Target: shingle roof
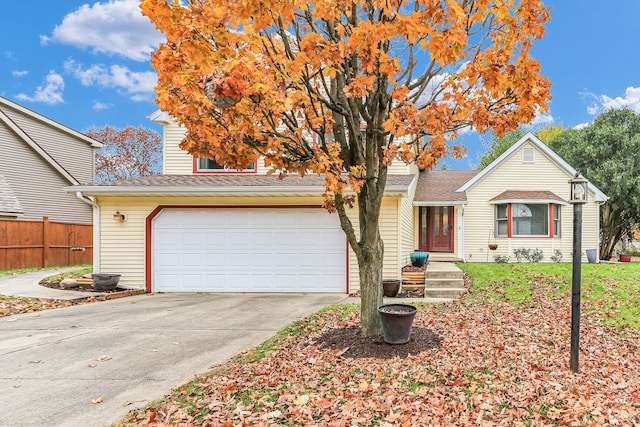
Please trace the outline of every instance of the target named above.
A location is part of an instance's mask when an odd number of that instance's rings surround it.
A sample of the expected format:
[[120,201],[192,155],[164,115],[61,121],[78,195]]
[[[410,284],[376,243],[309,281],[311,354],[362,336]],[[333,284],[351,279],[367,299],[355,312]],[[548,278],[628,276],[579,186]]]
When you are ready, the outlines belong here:
[[[232,174],[204,175],[155,175],[129,179],[99,182],[91,185],[98,186],[112,186],[123,187],[146,186],[189,186],[212,187],[236,187],[240,186],[265,187],[308,186],[320,186],[324,185],[324,177],[316,175],[309,175],[302,177],[298,175],[288,175],[282,179],[276,174],[270,176],[266,175],[243,174]],[[395,185],[408,186],[413,178],[413,175],[389,175],[387,181],[387,185]]]
[[[227,190],[236,190],[243,193],[249,192],[269,194],[271,192],[284,192],[297,190],[321,194],[324,189],[324,176],[308,175],[304,177],[297,175],[288,175],[282,179],[276,174],[270,176],[249,174],[242,175],[235,174],[221,175],[157,175],[113,181],[108,181],[71,187],[67,187],[69,191],[81,191],[87,194],[138,194],[149,193],[158,194],[162,193],[176,195],[197,193],[202,195],[211,194]],[[389,175],[387,179],[387,190],[407,191],[414,177],[413,175]]]
[[4,176],[0,175],[0,215],[10,215],[12,216],[24,214],[24,210],[15,194]]
[[480,171],[442,170],[423,171],[419,175],[414,202],[423,203],[448,202],[463,202],[467,200],[464,192],[457,193],[456,190],[478,174]]
[[529,191],[511,190],[507,190],[492,199],[488,202],[504,201],[509,200],[524,200],[522,201],[531,200],[541,200],[552,201],[554,200],[567,203],[566,201],[552,192],[550,191]]

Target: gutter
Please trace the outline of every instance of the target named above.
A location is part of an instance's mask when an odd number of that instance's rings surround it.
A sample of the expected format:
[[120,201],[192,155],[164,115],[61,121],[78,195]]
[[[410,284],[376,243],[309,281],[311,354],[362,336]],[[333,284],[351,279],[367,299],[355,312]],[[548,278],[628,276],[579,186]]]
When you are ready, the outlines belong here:
[[75,196],[83,202],[92,206],[93,210],[93,272],[100,272],[100,207],[91,197],[85,196],[80,191],[76,191]]

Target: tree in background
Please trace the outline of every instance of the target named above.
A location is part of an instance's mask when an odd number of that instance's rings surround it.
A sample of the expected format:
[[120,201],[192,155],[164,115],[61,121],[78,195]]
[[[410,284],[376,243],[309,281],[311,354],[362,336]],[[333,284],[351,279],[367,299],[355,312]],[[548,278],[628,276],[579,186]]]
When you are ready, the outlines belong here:
[[[262,155],[272,173],[319,174],[325,176],[325,208],[338,214],[342,228],[358,261],[361,290],[361,331],[366,336],[378,335],[382,329],[376,309],[383,301],[382,285],[383,243],[378,226],[389,166],[395,160],[430,168],[449,151],[461,156],[462,147],[446,145],[461,129],[470,127],[482,133],[492,131],[500,135],[532,120],[537,113],[546,111],[550,84],[540,73],[539,63],[529,55],[534,41],[542,38],[549,13],[540,0],[365,0],[351,1],[321,0],[298,2],[274,0],[254,1],[206,0],[142,0],[142,11],[168,39],[153,55],[152,64],[158,72],[157,101],[160,107],[188,129],[180,147],[197,156],[214,158],[219,163],[242,169]],[[347,209],[357,204],[358,226],[354,226]]]
[[131,178],[152,175],[160,173],[162,154],[162,143],[160,135],[154,131],[140,127],[136,128],[130,126],[124,129],[119,129],[108,126],[101,128],[92,128],[86,131],[86,135],[104,144],[104,146],[96,152],[95,161],[95,177],[96,181],[104,181]]
[[[526,134],[529,130],[521,126],[511,132],[509,132],[502,136],[494,136],[491,141],[483,141],[483,144],[487,151],[480,159],[478,170],[484,169],[506,151]],[[562,131],[562,126],[560,125],[556,127],[548,126],[536,131],[532,129],[531,131],[537,134],[537,137],[543,142],[549,146],[550,141]]]
[[552,139],[550,145],[553,150],[580,172],[610,198],[605,205],[601,213],[601,232],[600,259],[610,259],[616,245],[623,237],[632,235],[632,229],[640,223],[640,150],[640,116],[629,109],[608,111],[598,116],[590,126],[580,129],[566,129]]

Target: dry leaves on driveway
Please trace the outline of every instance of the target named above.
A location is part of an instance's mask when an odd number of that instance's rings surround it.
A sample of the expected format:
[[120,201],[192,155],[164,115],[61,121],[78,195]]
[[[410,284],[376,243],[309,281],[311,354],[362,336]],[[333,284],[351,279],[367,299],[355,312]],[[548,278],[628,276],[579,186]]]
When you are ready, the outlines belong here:
[[323,346],[326,334],[335,336],[335,330],[358,326],[358,314],[330,311],[308,320],[301,334],[292,334],[275,351],[253,362],[230,363],[212,374],[180,387],[162,403],[132,417],[131,425],[185,425],[256,426],[277,424],[313,426],[491,426],[495,425],[522,426],[572,425],[589,426],[640,426],[640,336],[637,331],[619,331],[605,327],[595,318],[583,319],[581,331],[581,371],[576,375],[569,370],[570,335],[570,304],[566,298],[551,298],[541,295],[525,307],[494,301],[486,303],[458,302],[436,306],[426,306],[418,312],[414,326],[431,330],[441,338],[439,345],[402,358],[346,357],[344,351]]

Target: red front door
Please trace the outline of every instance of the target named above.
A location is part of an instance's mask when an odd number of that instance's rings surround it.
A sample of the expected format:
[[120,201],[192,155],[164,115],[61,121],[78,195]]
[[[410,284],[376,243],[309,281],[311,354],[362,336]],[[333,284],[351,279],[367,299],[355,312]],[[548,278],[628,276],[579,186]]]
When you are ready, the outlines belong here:
[[436,206],[434,207],[420,207],[420,248],[432,252],[452,252],[453,248],[453,207]]

